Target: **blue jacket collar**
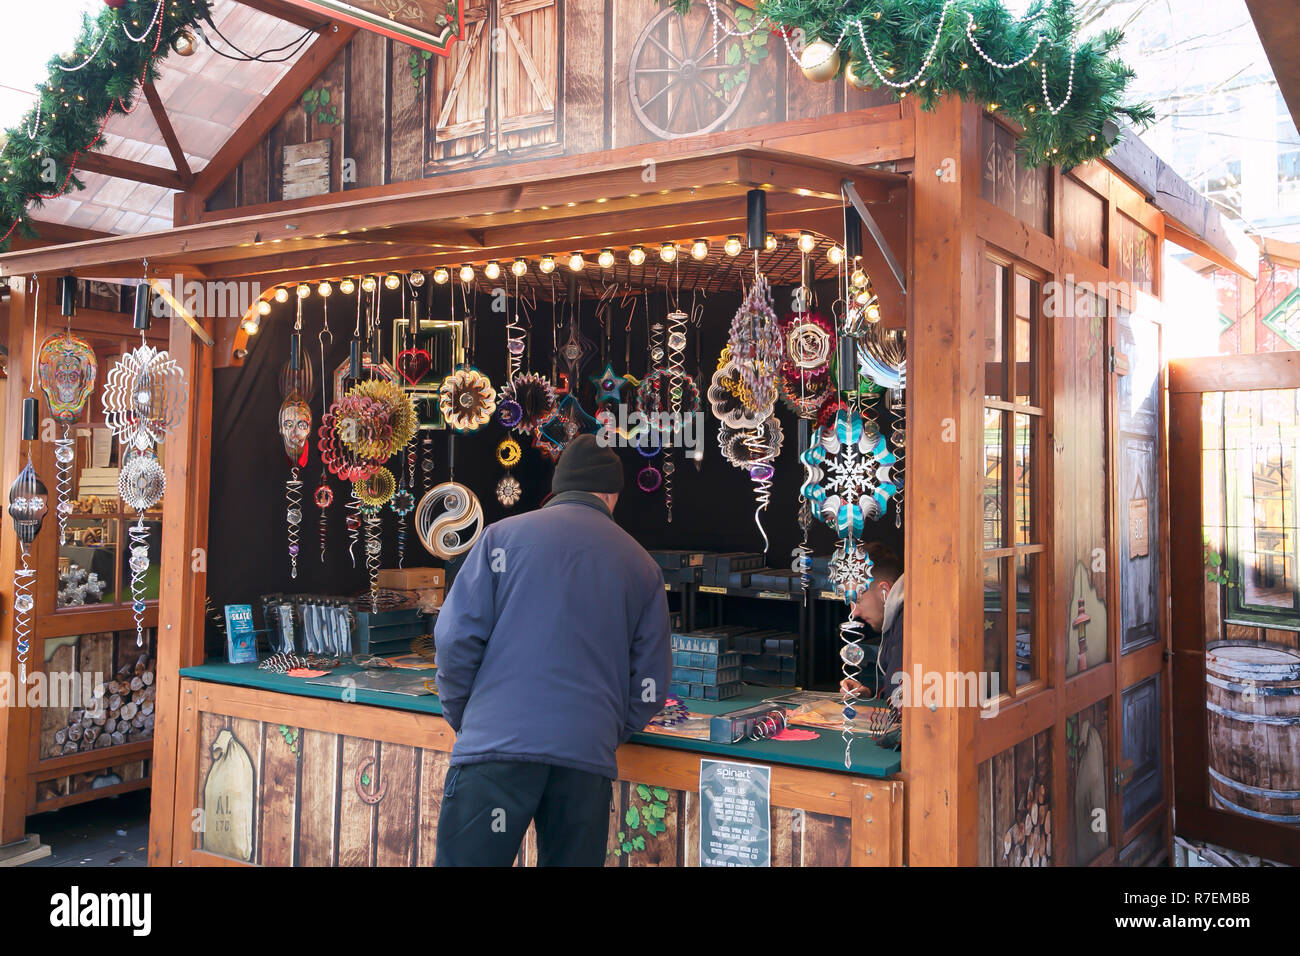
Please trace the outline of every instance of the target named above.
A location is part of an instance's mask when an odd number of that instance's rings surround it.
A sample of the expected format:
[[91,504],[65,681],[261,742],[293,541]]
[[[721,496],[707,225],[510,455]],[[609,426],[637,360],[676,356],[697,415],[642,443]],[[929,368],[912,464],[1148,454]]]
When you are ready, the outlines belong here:
[[549,507],[560,504],[569,503],[580,504],[595,509],[612,518],[612,514],[602,499],[593,493],[575,490],[563,492],[554,495],[543,507]]

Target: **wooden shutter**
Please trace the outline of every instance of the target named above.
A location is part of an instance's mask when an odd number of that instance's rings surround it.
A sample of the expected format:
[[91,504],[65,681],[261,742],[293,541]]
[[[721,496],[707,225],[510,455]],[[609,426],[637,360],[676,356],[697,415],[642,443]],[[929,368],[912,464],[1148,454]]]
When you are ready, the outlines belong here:
[[434,132],[430,160],[445,162],[472,159],[489,144],[489,121],[491,78],[491,10],[485,1],[473,5],[466,10],[466,38],[453,45],[450,56],[433,58],[434,80],[432,107]]
[[497,21],[498,37],[495,44],[497,77],[496,84],[498,126],[497,149],[502,152],[555,143],[558,139],[557,107],[559,68],[559,12],[556,0],[499,0]]

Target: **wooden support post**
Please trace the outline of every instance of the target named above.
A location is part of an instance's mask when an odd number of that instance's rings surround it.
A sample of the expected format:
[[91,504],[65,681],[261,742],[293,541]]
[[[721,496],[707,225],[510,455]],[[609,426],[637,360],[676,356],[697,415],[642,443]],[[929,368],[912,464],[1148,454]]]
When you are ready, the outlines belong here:
[[[977,250],[973,225],[979,180],[978,152],[979,112],[950,96],[931,114],[908,107],[917,124],[912,226],[913,242],[908,348],[907,467],[905,640],[904,667],[908,675],[938,673],[949,686],[950,675],[982,670],[979,455],[982,438],[981,345],[976,304]],[[972,740],[979,709],[946,701],[935,709],[915,705],[904,710],[903,776],[907,795],[907,859],[911,865],[974,865],[977,861],[977,771]]]
[[[0,521],[0,605],[5,609],[0,624],[0,654],[4,659],[0,676],[12,694],[0,709],[0,857],[5,846],[25,840],[32,709],[24,705],[28,688],[19,684],[16,642],[13,627],[14,572],[19,563],[19,545],[12,520]],[[19,424],[23,399],[27,397],[31,380],[32,318],[34,302],[39,313],[38,323],[44,325],[47,295],[35,296],[30,277],[11,279],[9,310],[9,365],[4,410],[8,422],[3,450],[3,490],[10,486],[26,462]],[[41,670],[39,642],[34,641],[26,661],[28,677]],[[52,512],[45,518],[44,535],[57,522]]]
[[[186,373],[187,401],[181,421],[165,441],[166,497],[164,501],[159,625],[156,639],[157,673],[152,794],[148,858],[150,865],[175,865],[179,848],[173,842],[190,838],[195,794],[177,792],[177,759],[194,742],[185,738],[179,669],[203,661],[211,431],[213,350],[202,346],[182,319],[172,318],[168,351]],[[209,335],[215,326],[212,316],[202,318]]]

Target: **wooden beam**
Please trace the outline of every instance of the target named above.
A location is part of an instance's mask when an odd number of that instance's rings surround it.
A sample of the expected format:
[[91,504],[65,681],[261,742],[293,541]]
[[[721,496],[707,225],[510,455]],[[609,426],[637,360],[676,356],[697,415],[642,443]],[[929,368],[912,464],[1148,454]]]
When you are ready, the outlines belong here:
[[1174,393],[1261,390],[1300,388],[1300,352],[1287,351],[1241,355],[1224,355],[1179,359],[1169,362],[1169,392]]
[[324,28],[321,36],[304,51],[300,58],[227,141],[214,158],[195,177],[192,192],[202,200],[206,200],[254,147],[267,135],[284,114],[328,67],[356,33],[356,27],[337,23],[331,23]]
[[283,2],[283,0],[234,0],[241,5],[284,21],[307,28],[316,28],[322,24],[322,17],[303,8]]
[[[928,174],[914,176],[908,335],[907,433],[920,439],[908,444],[908,487],[927,489],[925,494],[908,497],[905,549],[904,670],[908,675],[937,673],[945,676],[982,672],[980,454],[983,437],[981,323],[976,310],[979,267],[974,215],[980,180],[978,148],[980,108],[949,97],[923,116],[909,103],[916,120],[916,169],[930,171],[959,159],[955,181]],[[978,707],[947,700],[940,707],[910,706],[903,707],[903,774],[908,796],[906,820],[909,865],[973,865],[978,862],[978,806],[975,736]]]
[[130,180],[175,190],[184,190],[188,185],[177,172],[105,154],[92,152],[80,154],[77,161],[77,170]]
[[[854,167],[859,178],[876,178],[892,186],[906,184],[906,176],[882,170],[863,168],[863,164],[903,159],[913,155],[912,124],[899,119],[898,106],[886,106],[801,120],[783,121],[762,126],[571,156],[549,157],[502,166],[447,172],[419,181],[391,183],[348,190],[347,200],[394,198],[424,191],[436,191],[480,185],[488,176],[521,181],[594,172],[635,164],[641,172],[663,163],[713,153],[750,149],[765,153],[783,153],[804,163],[826,161]],[[201,212],[195,221],[213,221],[330,205],[339,201],[339,193],[329,193],[300,199]]]
[[1293,0],[1246,0],[1246,6],[1254,22],[1257,32],[1278,84],[1296,125],[1300,128],[1300,61],[1295,52],[1300,45],[1300,23]]
[[[25,461],[19,427],[21,403],[29,392],[30,363],[18,357],[31,355],[34,334],[43,334],[43,329],[33,329],[32,312],[34,299],[41,314],[39,324],[43,326],[49,296],[34,294],[30,278],[19,278],[11,287],[8,315],[8,345],[11,358],[6,383],[6,407],[10,424],[4,431],[4,442],[0,458],[3,464],[0,480],[6,488],[15,480]],[[0,846],[22,840],[26,833],[27,800],[31,721],[34,708],[14,705],[0,707]],[[0,527],[0,603],[5,609],[0,625],[0,653],[3,657],[3,671],[17,693],[26,694],[27,688],[17,684],[16,639],[13,614],[15,569],[20,566],[19,543],[12,521],[5,521]],[[33,637],[26,661],[28,677],[45,669],[40,655],[41,642]],[[53,515],[48,515],[44,529],[45,536],[58,533]],[[34,607],[31,618],[34,626],[36,611]],[[34,555],[29,566],[37,567]]]
[[193,184],[194,177],[178,138],[167,114],[156,88],[152,82],[145,82],[143,86],[143,91],[156,122],[170,153],[180,180],[188,186]]
[[[177,790],[177,762],[182,752],[197,746],[195,739],[182,734],[187,705],[182,699],[180,669],[203,661],[211,438],[213,349],[201,348],[184,324],[171,323],[169,355],[181,365],[187,383],[188,400],[176,429],[167,437],[165,471],[170,492],[163,516],[159,617],[156,641],[156,714],[148,859],[153,866],[173,865],[185,848],[173,846],[174,833],[190,834],[190,817],[196,794]],[[209,333],[214,329],[213,320],[204,319]]]
[[[734,148],[663,160],[655,168],[652,192],[646,192],[645,168],[638,159],[600,170],[564,175],[555,169],[537,170],[528,178],[460,188],[420,188],[404,196],[338,201],[327,206],[242,217],[42,251],[10,253],[0,257],[0,276],[132,263],[132,268],[143,259],[204,263],[204,254],[245,246],[251,258],[268,251],[257,247],[369,229],[446,224],[472,222],[484,226],[568,219],[623,210],[642,211],[660,205],[720,198],[740,198],[747,189],[764,184],[771,165],[763,160],[787,163],[795,158],[748,148]],[[845,170],[843,164],[802,158],[810,178],[833,176]],[[877,180],[876,186],[905,182],[904,176],[858,170],[857,183]],[[784,188],[798,196],[797,187],[789,182]]]

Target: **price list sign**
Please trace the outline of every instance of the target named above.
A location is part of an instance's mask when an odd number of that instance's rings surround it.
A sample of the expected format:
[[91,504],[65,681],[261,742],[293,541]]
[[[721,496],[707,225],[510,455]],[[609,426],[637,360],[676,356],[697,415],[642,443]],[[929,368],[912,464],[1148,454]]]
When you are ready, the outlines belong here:
[[744,866],[770,866],[771,840],[770,817],[770,767],[724,761],[702,760],[700,772],[700,865],[707,867]]

